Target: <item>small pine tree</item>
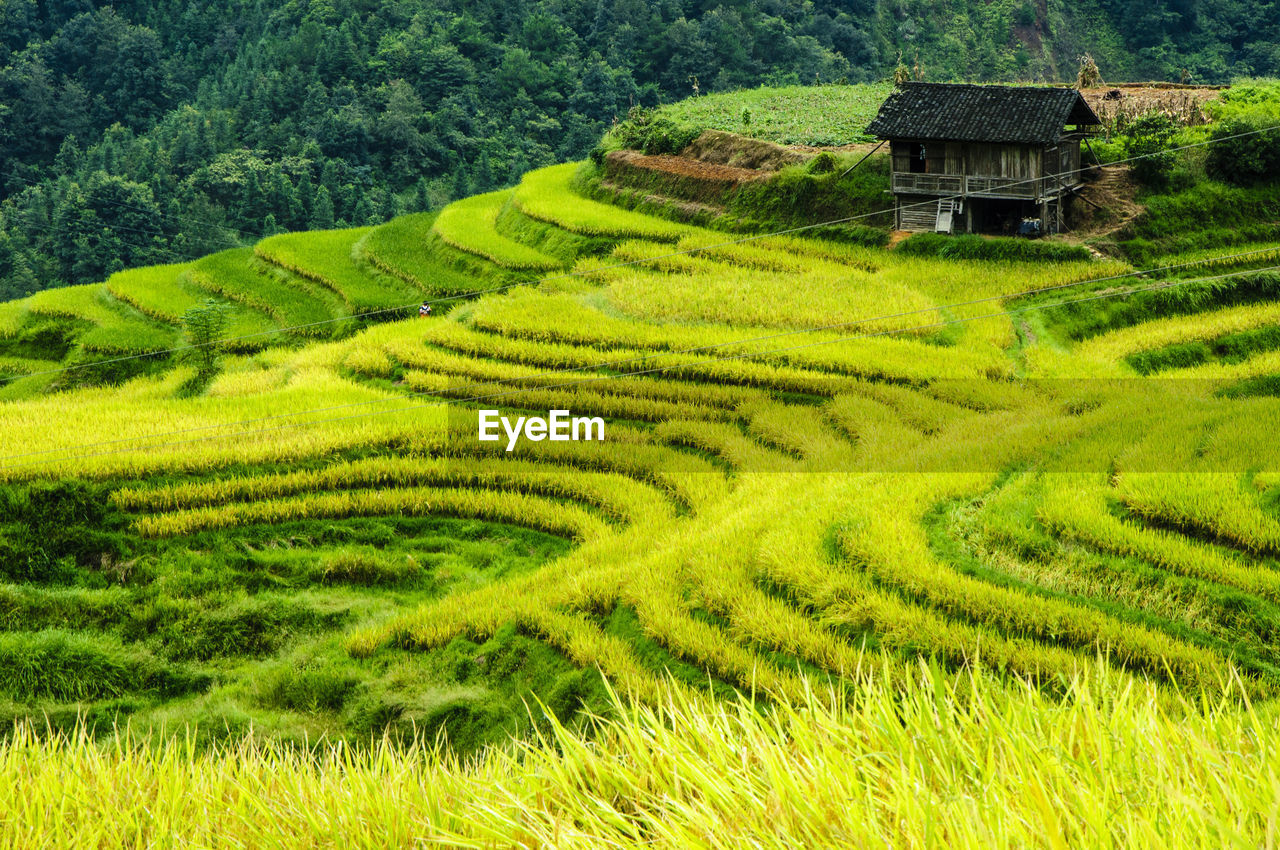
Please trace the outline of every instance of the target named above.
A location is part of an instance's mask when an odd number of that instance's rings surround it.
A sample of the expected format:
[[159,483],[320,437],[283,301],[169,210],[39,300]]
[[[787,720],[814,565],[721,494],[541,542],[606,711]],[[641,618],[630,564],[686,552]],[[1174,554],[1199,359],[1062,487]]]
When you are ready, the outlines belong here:
[[430,187],[429,183],[424,176],[418,180],[414,193],[412,207],[413,211],[418,212],[424,212],[430,210],[432,205]]
[[211,298],[205,300],[201,306],[192,308],[183,315],[182,320],[190,348],[188,354],[196,363],[199,377],[208,380],[217,370],[221,349],[221,344],[228,322],[226,305]]
[[315,230],[324,230],[333,229],[335,222],[335,213],[333,201],[329,189],[322,184],[316,191],[312,214],[309,224],[309,228]]
[[465,198],[472,194],[471,187],[471,183],[468,176],[465,163],[459,163],[453,175],[453,184],[452,195],[455,200]]

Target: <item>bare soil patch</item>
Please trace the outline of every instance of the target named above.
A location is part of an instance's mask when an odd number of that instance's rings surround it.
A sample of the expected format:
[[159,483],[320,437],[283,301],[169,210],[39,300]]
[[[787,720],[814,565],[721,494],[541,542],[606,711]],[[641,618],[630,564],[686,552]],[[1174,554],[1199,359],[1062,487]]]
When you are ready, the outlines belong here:
[[1098,168],[1097,177],[1084,184],[1072,207],[1071,236],[1082,239],[1111,235],[1122,229],[1142,213],[1144,208],[1136,201],[1137,187],[1126,165],[1109,165]]
[[1170,83],[1135,83],[1106,84],[1082,90],[1081,94],[1109,130],[1117,125],[1149,112],[1157,112],[1167,115],[1178,123],[1190,126],[1208,123],[1209,117],[1204,105],[1220,96],[1224,86],[1201,86]]
[[807,157],[796,151],[774,143],[750,138],[732,133],[708,129],[681,152],[683,158],[695,159],[704,163],[758,171],[776,171],[786,166],[804,161]]
[[606,157],[614,164],[632,169],[660,172],[703,181],[733,184],[766,178],[770,172],[689,158],[684,156],[662,155],[652,156],[629,150],[611,151]]

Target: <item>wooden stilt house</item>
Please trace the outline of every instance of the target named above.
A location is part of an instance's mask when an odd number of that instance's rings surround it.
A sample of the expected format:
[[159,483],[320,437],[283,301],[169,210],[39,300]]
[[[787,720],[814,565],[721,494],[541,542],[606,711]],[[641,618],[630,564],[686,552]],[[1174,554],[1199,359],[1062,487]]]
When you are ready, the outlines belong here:
[[868,132],[890,143],[897,229],[912,231],[967,232],[1056,232],[1064,229],[1064,202],[1081,183],[1081,141],[1099,119],[1077,90],[1069,88],[908,82],[900,85],[882,105]]

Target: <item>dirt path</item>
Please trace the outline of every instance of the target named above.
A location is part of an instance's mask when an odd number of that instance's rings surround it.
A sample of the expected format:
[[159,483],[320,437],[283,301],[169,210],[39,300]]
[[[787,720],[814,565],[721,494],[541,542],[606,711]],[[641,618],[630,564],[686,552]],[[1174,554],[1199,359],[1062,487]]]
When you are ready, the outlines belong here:
[[1143,207],[1135,201],[1137,188],[1126,165],[1110,165],[1102,167],[1100,176],[1084,184],[1080,191],[1080,198],[1074,203],[1076,220],[1072,229],[1072,236],[1083,239],[1109,235],[1122,229],[1143,212]]

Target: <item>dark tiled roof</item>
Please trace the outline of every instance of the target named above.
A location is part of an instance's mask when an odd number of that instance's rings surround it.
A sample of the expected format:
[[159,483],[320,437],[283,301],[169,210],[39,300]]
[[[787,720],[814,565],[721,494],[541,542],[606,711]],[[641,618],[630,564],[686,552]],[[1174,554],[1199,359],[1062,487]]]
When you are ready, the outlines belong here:
[[1101,123],[1077,90],[1068,88],[907,82],[899,86],[882,105],[877,116],[868,127],[868,132],[880,138],[1036,144],[1049,144],[1061,138],[1065,124],[1090,125]]

